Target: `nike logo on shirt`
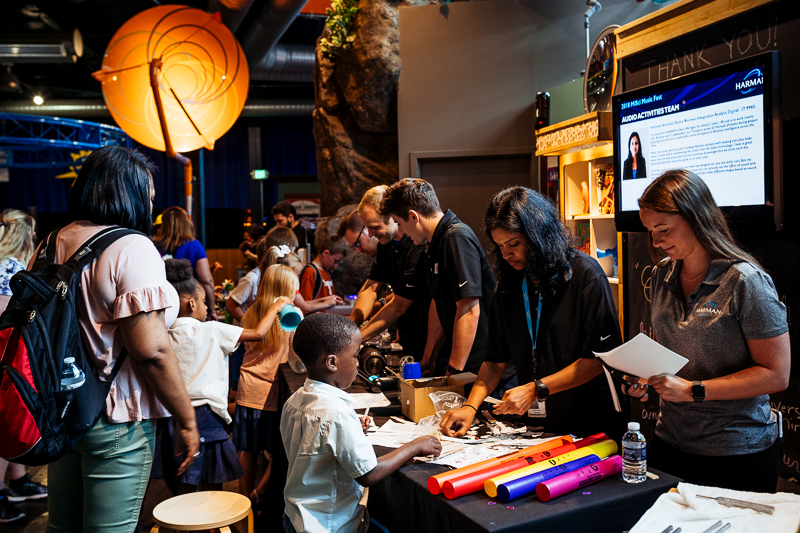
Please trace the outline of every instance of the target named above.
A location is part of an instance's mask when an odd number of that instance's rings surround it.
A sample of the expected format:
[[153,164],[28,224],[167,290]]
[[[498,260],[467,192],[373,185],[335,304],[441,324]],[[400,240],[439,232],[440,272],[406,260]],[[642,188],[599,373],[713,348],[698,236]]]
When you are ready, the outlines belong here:
[[468,280],[466,281],[462,282],[464,283],[459,284],[459,287],[463,287],[467,282],[468,284]]
[[603,337],[601,335],[600,340],[601,342],[604,341],[610,337],[610,335],[605,335],[607,336]]
[[414,288],[415,286],[416,285],[406,284],[406,287],[409,288]]

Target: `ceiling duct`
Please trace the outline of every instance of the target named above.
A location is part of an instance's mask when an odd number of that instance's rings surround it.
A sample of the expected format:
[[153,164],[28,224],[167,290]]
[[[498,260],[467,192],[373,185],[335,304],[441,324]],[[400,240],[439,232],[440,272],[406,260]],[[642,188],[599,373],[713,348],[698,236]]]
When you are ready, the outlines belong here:
[[[111,120],[111,116],[103,100],[49,100],[42,105],[34,105],[28,102],[0,102],[0,113],[11,113],[79,119],[104,119]],[[314,108],[313,100],[258,100],[252,101],[248,100],[243,109],[240,117],[293,116],[310,116]]]
[[249,19],[253,20],[243,28],[239,39],[251,68],[260,63],[271,51],[307,2],[307,0],[263,0],[252,8]]
[[251,80],[305,82],[313,83],[313,73],[315,58],[315,47],[308,45],[291,45],[277,44],[280,38],[305,5],[308,0],[263,0],[251,11],[254,0],[209,0],[207,11],[211,13],[220,12],[222,21],[232,32],[236,33],[246,16],[252,20],[242,31],[239,39],[249,63]]
[[248,12],[254,0],[209,0],[206,11],[213,14],[220,11],[222,23],[226,26],[235,34]]
[[314,82],[315,47],[310,45],[286,45],[278,43],[260,60],[251,64],[250,71],[250,80],[292,81],[299,82]]
[[80,30],[76,29],[72,32],[38,33],[33,36],[29,34],[6,34],[0,37],[0,62],[9,63],[73,63],[83,55],[84,49],[82,37]]

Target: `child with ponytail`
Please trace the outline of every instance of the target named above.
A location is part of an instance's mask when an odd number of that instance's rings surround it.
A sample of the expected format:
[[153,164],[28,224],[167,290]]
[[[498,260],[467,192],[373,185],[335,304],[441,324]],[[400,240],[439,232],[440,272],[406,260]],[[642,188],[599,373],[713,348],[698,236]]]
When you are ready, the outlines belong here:
[[271,462],[261,480],[256,484],[257,456],[266,451],[268,459],[281,444],[279,431],[278,390],[277,378],[279,365],[288,361],[292,348],[293,332],[284,331],[272,314],[275,299],[291,300],[295,295],[299,286],[298,276],[286,265],[274,264],[264,268],[255,302],[244,315],[242,324],[245,328],[252,327],[270,316],[271,326],[264,340],[245,343],[245,356],[241,367],[234,419],[233,443],[238,453],[244,474],[240,480],[240,491],[257,503],[266,489],[271,470]]
[[178,317],[168,332],[179,363],[180,370],[195,412],[201,440],[200,454],[185,472],[178,472],[177,467],[182,462],[173,457],[173,424],[170,419],[169,428],[162,428],[158,442],[161,449],[161,461],[154,461],[153,477],[166,477],[180,483],[179,493],[193,492],[199,484],[201,490],[221,490],[223,483],[241,478],[243,472],[234,448],[224,427],[233,421],[227,411],[228,379],[228,355],[236,349],[240,342],[261,342],[277,322],[276,317],[282,307],[292,301],[288,298],[276,298],[261,318],[244,328],[215,321],[205,321],[207,314],[204,289],[194,277],[190,261],[169,259],[165,262],[167,277],[180,296],[180,308]]

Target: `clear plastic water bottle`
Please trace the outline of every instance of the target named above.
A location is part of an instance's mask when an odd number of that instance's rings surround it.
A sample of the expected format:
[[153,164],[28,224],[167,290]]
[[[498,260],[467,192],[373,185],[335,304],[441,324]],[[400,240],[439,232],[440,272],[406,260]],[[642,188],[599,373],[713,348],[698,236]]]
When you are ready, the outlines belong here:
[[[71,391],[76,389],[83,385],[85,381],[85,374],[75,363],[74,357],[65,357],[61,374],[60,385],[61,391]],[[73,399],[73,393],[69,392],[65,398],[65,403],[60,415],[62,419],[66,416],[67,411]]]
[[628,422],[628,431],[622,436],[622,447],[623,467],[622,472],[623,480],[628,483],[640,483],[645,481],[647,469],[646,454],[646,440],[640,429],[640,424],[637,422]]

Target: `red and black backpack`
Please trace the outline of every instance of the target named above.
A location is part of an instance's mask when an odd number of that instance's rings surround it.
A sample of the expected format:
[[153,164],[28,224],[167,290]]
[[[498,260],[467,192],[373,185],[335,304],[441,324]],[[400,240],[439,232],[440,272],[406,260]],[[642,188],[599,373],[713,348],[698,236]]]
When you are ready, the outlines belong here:
[[[112,227],[98,233],[85,242],[64,264],[54,264],[57,232],[52,232],[41,246],[31,271],[23,270],[11,277],[10,285],[13,295],[5,312],[0,317],[0,458],[31,466],[50,463],[61,457],[96,423],[104,409],[111,385],[126,356],[124,348],[107,380],[98,380],[81,335],[76,300],[82,272],[112,243],[125,235],[142,233],[124,228]],[[75,357],[75,363],[87,377],[84,384],[72,391],[62,391],[60,378],[65,357]]]

